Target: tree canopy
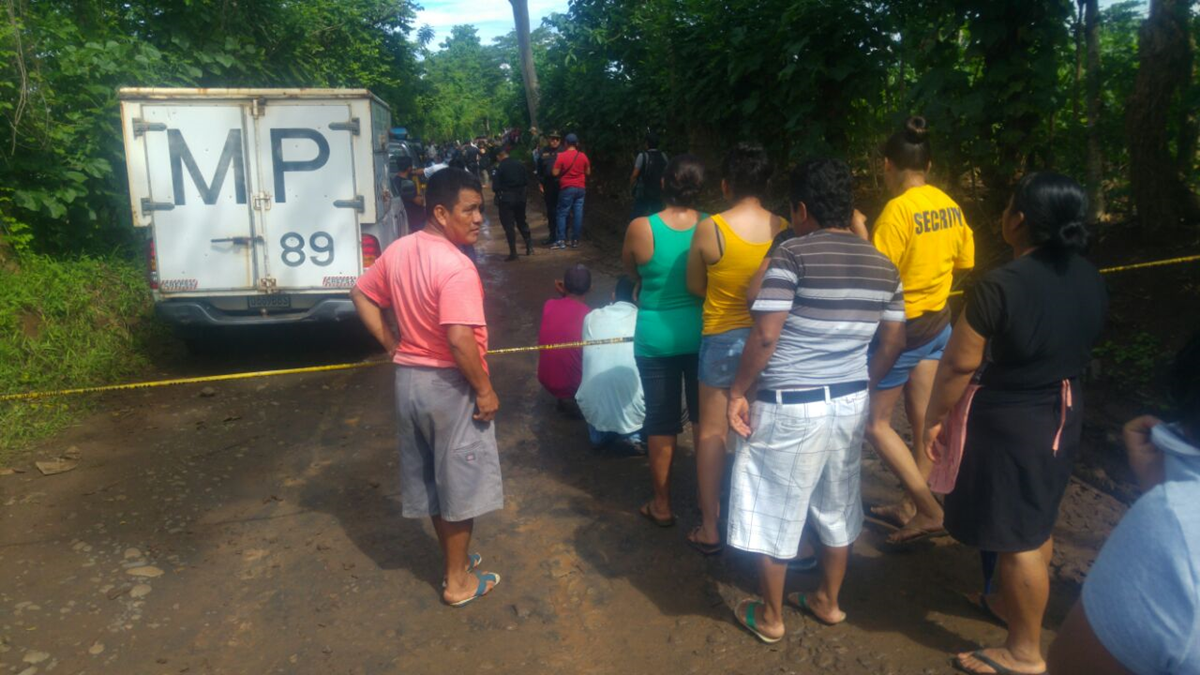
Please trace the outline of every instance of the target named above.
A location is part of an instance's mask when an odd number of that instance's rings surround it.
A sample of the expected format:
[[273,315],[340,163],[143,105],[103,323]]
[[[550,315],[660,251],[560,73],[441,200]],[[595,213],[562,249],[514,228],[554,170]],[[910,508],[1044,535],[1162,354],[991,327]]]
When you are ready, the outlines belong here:
[[[1134,214],[1130,174],[1141,156],[1160,158],[1152,169],[1175,175],[1190,194],[1197,184],[1195,109],[1200,94],[1191,54],[1199,26],[1191,0],[1150,0],[1158,22],[1147,21],[1146,3],[1133,0],[1098,9],[1096,60],[1085,59],[1084,8],[1094,0],[572,0],[566,13],[551,15],[532,31],[529,45],[539,82],[541,127],[577,131],[598,162],[626,163],[648,128],[658,131],[668,151],[689,150],[713,160],[737,140],[761,141],[784,164],[818,153],[837,154],[866,170],[876,158],[880,142],[910,114],[924,114],[931,124],[936,170],[951,184],[985,202],[1003,197],[1014,179],[1026,170],[1048,167],[1085,179],[1091,116],[1098,185],[1114,218]],[[89,250],[122,242],[129,232],[116,90],[117,86],[349,86],[370,88],[392,105],[394,119],[427,141],[448,141],[530,125],[516,33],[483,43],[473,25],[457,26],[436,46],[431,29],[415,27],[415,6],[406,0],[175,0],[114,3],[97,0],[7,0],[7,20],[0,29],[0,111],[8,132],[0,147],[0,227],[11,244],[49,250]],[[1155,99],[1153,138],[1125,117],[1148,97],[1137,79],[1163,60],[1152,47],[1182,28],[1186,35],[1169,42],[1174,78],[1145,81],[1166,98]],[[1087,77],[1095,76],[1094,96],[1088,97]]]

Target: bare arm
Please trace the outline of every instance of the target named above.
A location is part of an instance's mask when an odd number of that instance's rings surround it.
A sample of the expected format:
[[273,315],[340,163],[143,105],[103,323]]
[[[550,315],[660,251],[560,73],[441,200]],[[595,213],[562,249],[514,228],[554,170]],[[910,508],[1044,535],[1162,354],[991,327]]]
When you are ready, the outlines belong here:
[[363,293],[359,288],[355,287],[351,291],[350,295],[360,319],[370,333],[387,351],[389,355],[396,351],[398,340],[386,322],[382,309]]
[[765,274],[770,265],[770,257],[765,257],[759,268],[752,277],[747,288],[746,301],[748,310],[752,308],[760,291]]
[[[923,444],[928,455],[931,451],[932,440],[936,438],[946,417],[955,406],[969,385],[972,376],[982,364],[986,343],[986,339],[972,328],[963,315],[957,322],[936,373],[926,417],[925,437]],[[931,454],[931,459],[937,459]]]
[[689,249],[686,274],[689,293],[702,298],[706,297],[707,287],[707,262],[704,253],[707,243],[714,238],[712,223],[711,219],[706,219],[697,226]]
[[739,363],[738,371],[729,393],[728,415],[731,428],[742,437],[749,437],[752,431],[749,425],[749,404],[746,398],[747,392],[752,388],[776,349],[781,332],[789,312],[755,313],[755,324],[749,337]]
[[1133,675],[1116,660],[1097,637],[1087,618],[1081,601],[1077,601],[1060,628],[1056,638],[1050,648],[1047,660],[1048,672],[1065,674],[1078,673],[1087,673],[1091,675]]
[[499,406],[499,402],[483,363],[475,337],[474,327],[465,325],[454,324],[447,326],[447,338],[454,361],[475,392],[477,411],[473,419],[480,421],[490,421],[494,419]]
[[906,340],[905,323],[897,321],[885,321],[880,323],[877,332],[879,346],[870,358],[869,369],[870,385],[872,390],[893,367],[895,362],[906,346]]
[[863,213],[856,209],[853,212],[850,229],[852,233],[865,241],[869,241],[869,235],[867,225],[867,218]]
[[636,284],[640,285],[639,265],[644,264],[653,256],[653,240],[648,220],[644,218],[638,218],[631,222],[626,232],[621,257],[625,271]]

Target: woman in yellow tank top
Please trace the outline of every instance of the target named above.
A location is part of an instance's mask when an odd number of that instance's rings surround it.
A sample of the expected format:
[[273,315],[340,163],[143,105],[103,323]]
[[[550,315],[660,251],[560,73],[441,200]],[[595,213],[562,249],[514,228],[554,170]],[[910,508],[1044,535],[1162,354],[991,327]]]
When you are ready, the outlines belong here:
[[698,225],[688,256],[688,288],[694,294],[704,298],[703,325],[699,359],[699,429],[696,452],[699,500],[703,522],[688,535],[689,544],[706,555],[718,553],[724,548],[718,526],[720,491],[725,465],[728,428],[727,410],[729,389],[735,376],[743,349],[753,323],[746,298],[747,289],[775,237],[786,225],[786,221],[764,208],[761,202],[773,169],[762,146],[739,144],[726,157],[722,166],[722,189],[725,199],[734,203],[729,210],[706,219]]

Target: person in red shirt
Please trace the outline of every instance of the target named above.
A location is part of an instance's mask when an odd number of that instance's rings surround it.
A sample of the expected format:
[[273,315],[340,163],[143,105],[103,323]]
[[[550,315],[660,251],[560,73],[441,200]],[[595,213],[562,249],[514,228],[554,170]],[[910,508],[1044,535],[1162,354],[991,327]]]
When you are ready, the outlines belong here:
[[586,190],[586,178],[592,173],[588,156],[578,149],[579,140],[576,134],[569,132],[565,138],[567,149],[558,154],[551,174],[558,178],[560,189],[556,217],[557,241],[550,247],[554,249],[566,248],[566,227],[568,212],[573,217],[573,231],[569,246],[573,248],[578,247],[581,238],[584,201]]
[[[545,302],[539,334],[539,345],[555,344],[581,341],[584,319],[590,310],[584,299],[591,287],[591,274],[587,267],[579,264],[565,270],[564,279],[556,280],[555,285],[560,297]],[[539,381],[548,392],[555,397],[560,411],[573,417],[581,417],[574,400],[582,379],[582,348],[546,350],[540,352],[537,374]]]
[[[393,355],[403,517],[430,517],[444,556],[445,568],[444,603],[460,607],[492,591],[501,576],[477,569],[483,558],[468,552],[475,517],[503,508],[503,490],[493,421],[499,406],[486,363],[487,331],[483,305],[483,287],[477,269],[458,247],[476,243],[482,223],[482,189],[478,178],[461,169],[448,168],[431,176],[426,193],[426,227],[392,243],[359,279],[350,296],[366,328]],[[391,310],[400,332],[397,337],[384,319],[384,310]]]

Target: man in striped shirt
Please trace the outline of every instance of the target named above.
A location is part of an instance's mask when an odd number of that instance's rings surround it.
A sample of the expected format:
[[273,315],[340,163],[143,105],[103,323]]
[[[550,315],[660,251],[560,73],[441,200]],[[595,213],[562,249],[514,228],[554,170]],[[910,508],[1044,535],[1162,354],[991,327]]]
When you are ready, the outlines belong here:
[[[742,602],[735,611],[738,621],[766,643],[783,638],[782,602],[788,560],[795,556],[807,520],[821,541],[822,585],[811,595],[792,594],[787,600],[829,625],[846,620],[837,603],[851,545],[861,532],[863,519],[860,484],[861,450],[868,413],[868,385],[886,373],[904,346],[904,293],[894,264],[851,230],[852,198],[850,168],[838,160],[812,160],[798,167],[791,177],[792,222],[798,236],[777,246],[752,307],[755,324],[729,395],[730,425],[739,435],[731,485],[728,544],[758,554],[762,602]],[[877,335],[880,343],[868,365],[868,348]]]

